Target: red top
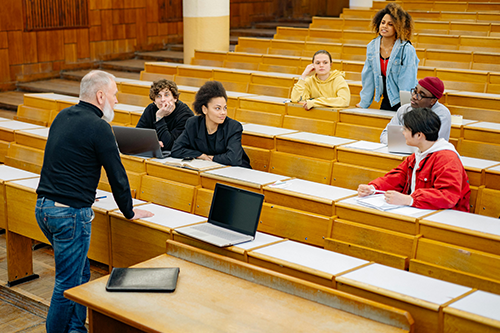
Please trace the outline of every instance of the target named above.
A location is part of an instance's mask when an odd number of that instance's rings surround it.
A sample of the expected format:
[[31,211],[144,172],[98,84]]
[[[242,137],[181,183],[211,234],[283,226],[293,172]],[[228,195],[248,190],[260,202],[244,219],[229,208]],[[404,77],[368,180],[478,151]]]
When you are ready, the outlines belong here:
[[386,76],[387,67],[389,58],[384,59],[381,55],[380,57],[380,61],[381,71],[383,76]]
[[[413,199],[413,207],[425,209],[451,209],[468,212],[470,208],[469,204],[469,200],[471,192],[469,187],[467,175],[461,162],[455,152],[448,150],[441,150],[427,155],[421,162],[421,167],[416,173],[416,183],[415,190],[411,195]],[[392,170],[384,176],[376,179],[369,183],[379,190],[395,190],[404,194],[409,194],[411,186],[412,171],[415,166],[415,153],[407,158],[396,168]]]

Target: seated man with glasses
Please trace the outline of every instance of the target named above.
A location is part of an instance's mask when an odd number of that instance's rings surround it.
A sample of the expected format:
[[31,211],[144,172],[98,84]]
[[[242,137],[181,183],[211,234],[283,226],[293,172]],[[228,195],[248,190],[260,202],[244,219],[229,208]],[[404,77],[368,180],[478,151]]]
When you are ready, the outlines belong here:
[[[404,125],[403,119],[403,115],[413,109],[427,107],[436,113],[439,117],[441,121],[441,127],[439,133],[439,138],[449,139],[451,128],[451,115],[449,109],[437,101],[442,97],[444,90],[444,84],[438,77],[427,77],[420,80],[415,88],[411,89],[411,103],[403,105],[398,109],[396,115],[391,120],[388,125]],[[387,145],[387,126],[380,135],[380,142]]]
[[404,124],[403,131],[407,145],[417,147],[417,152],[408,157],[397,167],[390,171],[385,175],[365,184],[358,185],[358,195],[362,197],[382,192],[387,203],[397,205],[405,205],[423,209],[450,209],[469,212],[470,208],[469,203],[471,191],[469,186],[468,177],[465,171],[459,155],[453,145],[442,138],[438,138],[438,134],[441,124],[439,117],[429,108],[417,108],[403,115]]

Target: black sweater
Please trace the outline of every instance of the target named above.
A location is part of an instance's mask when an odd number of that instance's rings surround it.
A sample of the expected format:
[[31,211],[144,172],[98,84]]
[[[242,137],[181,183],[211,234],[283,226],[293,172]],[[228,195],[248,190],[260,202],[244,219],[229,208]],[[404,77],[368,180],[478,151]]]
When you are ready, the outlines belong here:
[[141,128],[150,128],[156,130],[158,138],[164,145],[163,150],[171,150],[174,140],[184,131],[186,120],[194,115],[190,108],[184,103],[178,100],[176,103],[176,107],[172,113],[156,122],[156,112],[159,110],[155,103],[152,103],[146,107],[136,127]]
[[115,200],[124,216],[129,219],[133,217],[132,200],[127,175],[121,161],[115,138],[109,124],[101,118],[103,114],[101,110],[92,104],[81,101],[76,105],[62,110],[57,116],[51,126],[45,149],[44,160],[40,181],[37,191],[39,197],[45,197],[54,201],[76,208],[90,207],[94,203],[102,166],[106,171]]

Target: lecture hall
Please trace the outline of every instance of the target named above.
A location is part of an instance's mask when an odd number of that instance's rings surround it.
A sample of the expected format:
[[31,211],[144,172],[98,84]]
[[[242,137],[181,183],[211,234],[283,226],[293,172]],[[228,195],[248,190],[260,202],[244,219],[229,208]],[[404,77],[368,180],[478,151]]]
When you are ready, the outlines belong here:
[[[0,332],[317,332],[500,332],[500,0],[2,0],[0,22]],[[222,247],[185,235],[184,228],[207,224],[215,214],[217,194],[222,187],[263,198],[250,241]],[[110,276],[122,272],[149,272],[138,281],[146,285],[154,279],[153,272],[177,267],[174,291],[112,291]],[[156,135],[152,146],[138,153],[126,151],[117,130]],[[235,211],[233,200],[217,210]],[[124,137],[138,147],[142,142]]]

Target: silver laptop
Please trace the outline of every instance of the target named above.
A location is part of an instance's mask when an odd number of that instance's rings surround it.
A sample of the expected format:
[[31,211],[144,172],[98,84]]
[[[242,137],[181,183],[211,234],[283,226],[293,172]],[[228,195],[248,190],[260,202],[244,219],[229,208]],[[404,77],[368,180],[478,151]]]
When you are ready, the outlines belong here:
[[401,105],[403,105],[407,104],[411,102],[411,92],[407,91],[400,91],[400,101]]
[[261,212],[264,196],[261,194],[226,185],[217,183],[215,189],[207,223],[199,224],[175,229],[177,232],[217,246],[222,247],[238,244],[253,240],[255,236]]
[[388,151],[392,153],[411,154],[417,151],[418,147],[409,146],[406,144],[406,140],[403,133],[403,126],[399,125],[387,125],[387,129]]
[[113,130],[119,150],[122,154],[139,156],[142,157],[154,157],[159,158],[168,157],[171,153],[168,151],[162,151],[159,142],[156,132],[154,129],[117,126],[113,126]]

